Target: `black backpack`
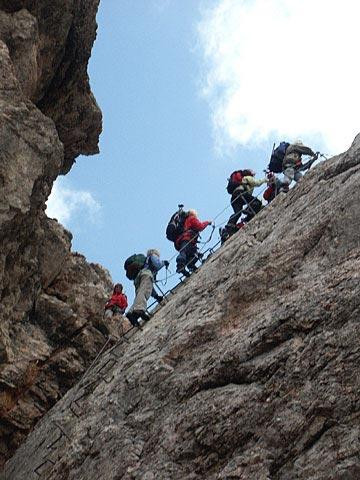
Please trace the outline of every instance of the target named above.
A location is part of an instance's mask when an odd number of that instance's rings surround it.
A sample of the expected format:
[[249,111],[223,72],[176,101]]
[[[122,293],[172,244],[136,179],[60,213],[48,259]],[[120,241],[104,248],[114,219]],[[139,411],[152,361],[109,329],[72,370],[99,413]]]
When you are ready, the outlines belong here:
[[166,238],[174,243],[180,234],[181,235],[184,231],[184,224],[187,214],[181,209],[172,215],[172,216],[167,226],[166,231]]
[[269,170],[274,173],[281,173],[283,169],[283,162],[286,152],[286,151],[290,144],[287,142],[281,142],[277,148],[274,148],[272,153],[268,167]]

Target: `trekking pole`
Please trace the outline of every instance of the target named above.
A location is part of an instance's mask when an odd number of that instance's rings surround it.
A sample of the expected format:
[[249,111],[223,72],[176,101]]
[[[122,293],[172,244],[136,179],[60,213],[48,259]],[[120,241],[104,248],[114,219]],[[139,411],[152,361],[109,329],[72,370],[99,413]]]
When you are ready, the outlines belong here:
[[[164,287],[167,283],[168,277],[168,268],[166,268],[166,271],[165,280],[164,280],[161,282]],[[160,290],[160,289],[158,286],[159,290]]]

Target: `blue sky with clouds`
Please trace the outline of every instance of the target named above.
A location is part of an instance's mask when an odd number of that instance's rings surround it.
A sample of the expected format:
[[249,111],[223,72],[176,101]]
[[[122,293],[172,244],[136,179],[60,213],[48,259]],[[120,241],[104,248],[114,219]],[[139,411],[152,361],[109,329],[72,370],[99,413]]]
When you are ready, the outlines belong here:
[[[188,208],[196,208],[201,219],[211,219],[227,205],[226,179],[233,169],[248,166],[260,172],[265,166],[274,141],[300,137],[316,150],[321,149],[327,153],[336,153],[348,147],[359,126],[358,86],[360,78],[355,52],[359,41],[359,30],[355,24],[360,8],[355,1],[345,0],[339,6],[320,0],[315,4],[309,0],[166,0],[101,0],[98,15],[98,34],[90,62],[89,71],[92,89],[104,115],[99,156],[78,158],[70,173],[55,184],[49,209],[50,216],[56,216],[74,233],[73,249],[109,269],[114,280],[124,282],[129,293],[133,287],[125,280],[122,265],[128,255],[154,247],[160,248],[163,258],[170,258],[175,253],[164,232],[168,219],[181,201]],[[308,23],[308,30],[300,33],[298,25]],[[225,221],[231,212],[229,208],[218,221]],[[293,71],[291,66],[297,62],[301,66]],[[327,19],[322,18],[326,7]]]

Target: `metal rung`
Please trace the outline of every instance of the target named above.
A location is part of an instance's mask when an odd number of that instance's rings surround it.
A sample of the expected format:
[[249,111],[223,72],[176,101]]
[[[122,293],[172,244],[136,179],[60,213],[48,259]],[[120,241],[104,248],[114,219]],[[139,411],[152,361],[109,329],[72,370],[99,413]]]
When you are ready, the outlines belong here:
[[38,473],[41,468],[42,467],[48,463],[51,463],[53,467],[55,464],[55,462],[49,459],[45,459],[44,461],[33,470],[35,474],[40,478],[43,472]]

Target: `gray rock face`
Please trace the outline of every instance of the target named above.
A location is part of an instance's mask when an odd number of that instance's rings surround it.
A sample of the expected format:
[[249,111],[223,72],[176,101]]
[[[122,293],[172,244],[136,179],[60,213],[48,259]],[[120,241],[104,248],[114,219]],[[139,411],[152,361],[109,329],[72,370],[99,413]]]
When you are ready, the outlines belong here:
[[98,139],[101,132],[101,113],[91,92],[87,72],[87,65],[96,33],[95,17],[100,0],[0,0],[0,38],[7,46],[14,70],[24,96],[32,101],[46,116],[51,118],[55,123],[59,137],[64,146],[64,157],[62,161],[61,173],[65,173],[71,168],[74,158],[80,154],[93,154],[98,152]]
[[[0,465],[12,454],[36,422],[76,380],[89,364],[108,333],[118,331],[119,325],[102,325],[102,307],[110,288],[110,277],[100,266],[87,265],[83,257],[70,254],[71,235],[44,214],[45,204],[54,181],[59,174],[68,171],[77,155],[95,153],[101,126],[101,114],[89,88],[87,65],[96,30],[95,16],[99,0],[0,0],[0,294]],[[79,305],[78,300],[87,303],[87,309]],[[69,294],[68,290],[78,297],[77,301]],[[60,326],[62,321],[66,327],[64,332]],[[65,284],[67,277],[72,285]]]
[[286,196],[280,196],[245,228],[235,235],[193,275],[143,329],[105,354],[81,382],[67,393],[43,418],[5,467],[5,478],[13,480],[42,477],[51,480],[189,479],[306,480],[340,480],[360,478],[360,430],[359,377],[360,245],[360,135],[349,151],[316,167]]
[[[43,243],[40,247],[38,253],[40,285],[36,295],[30,291],[18,290],[18,303],[8,317],[2,319],[2,354],[0,374],[0,459],[2,463],[10,457],[36,423],[66,392],[81,377],[109,336],[117,337],[122,334],[123,325],[119,318],[108,320],[103,318],[103,306],[110,293],[112,285],[108,272],[98,265],[88,264],[83,256],[70,252],[70,235],[55,221],[47,220]],[[31,309],[29,303],[32,299]]]

